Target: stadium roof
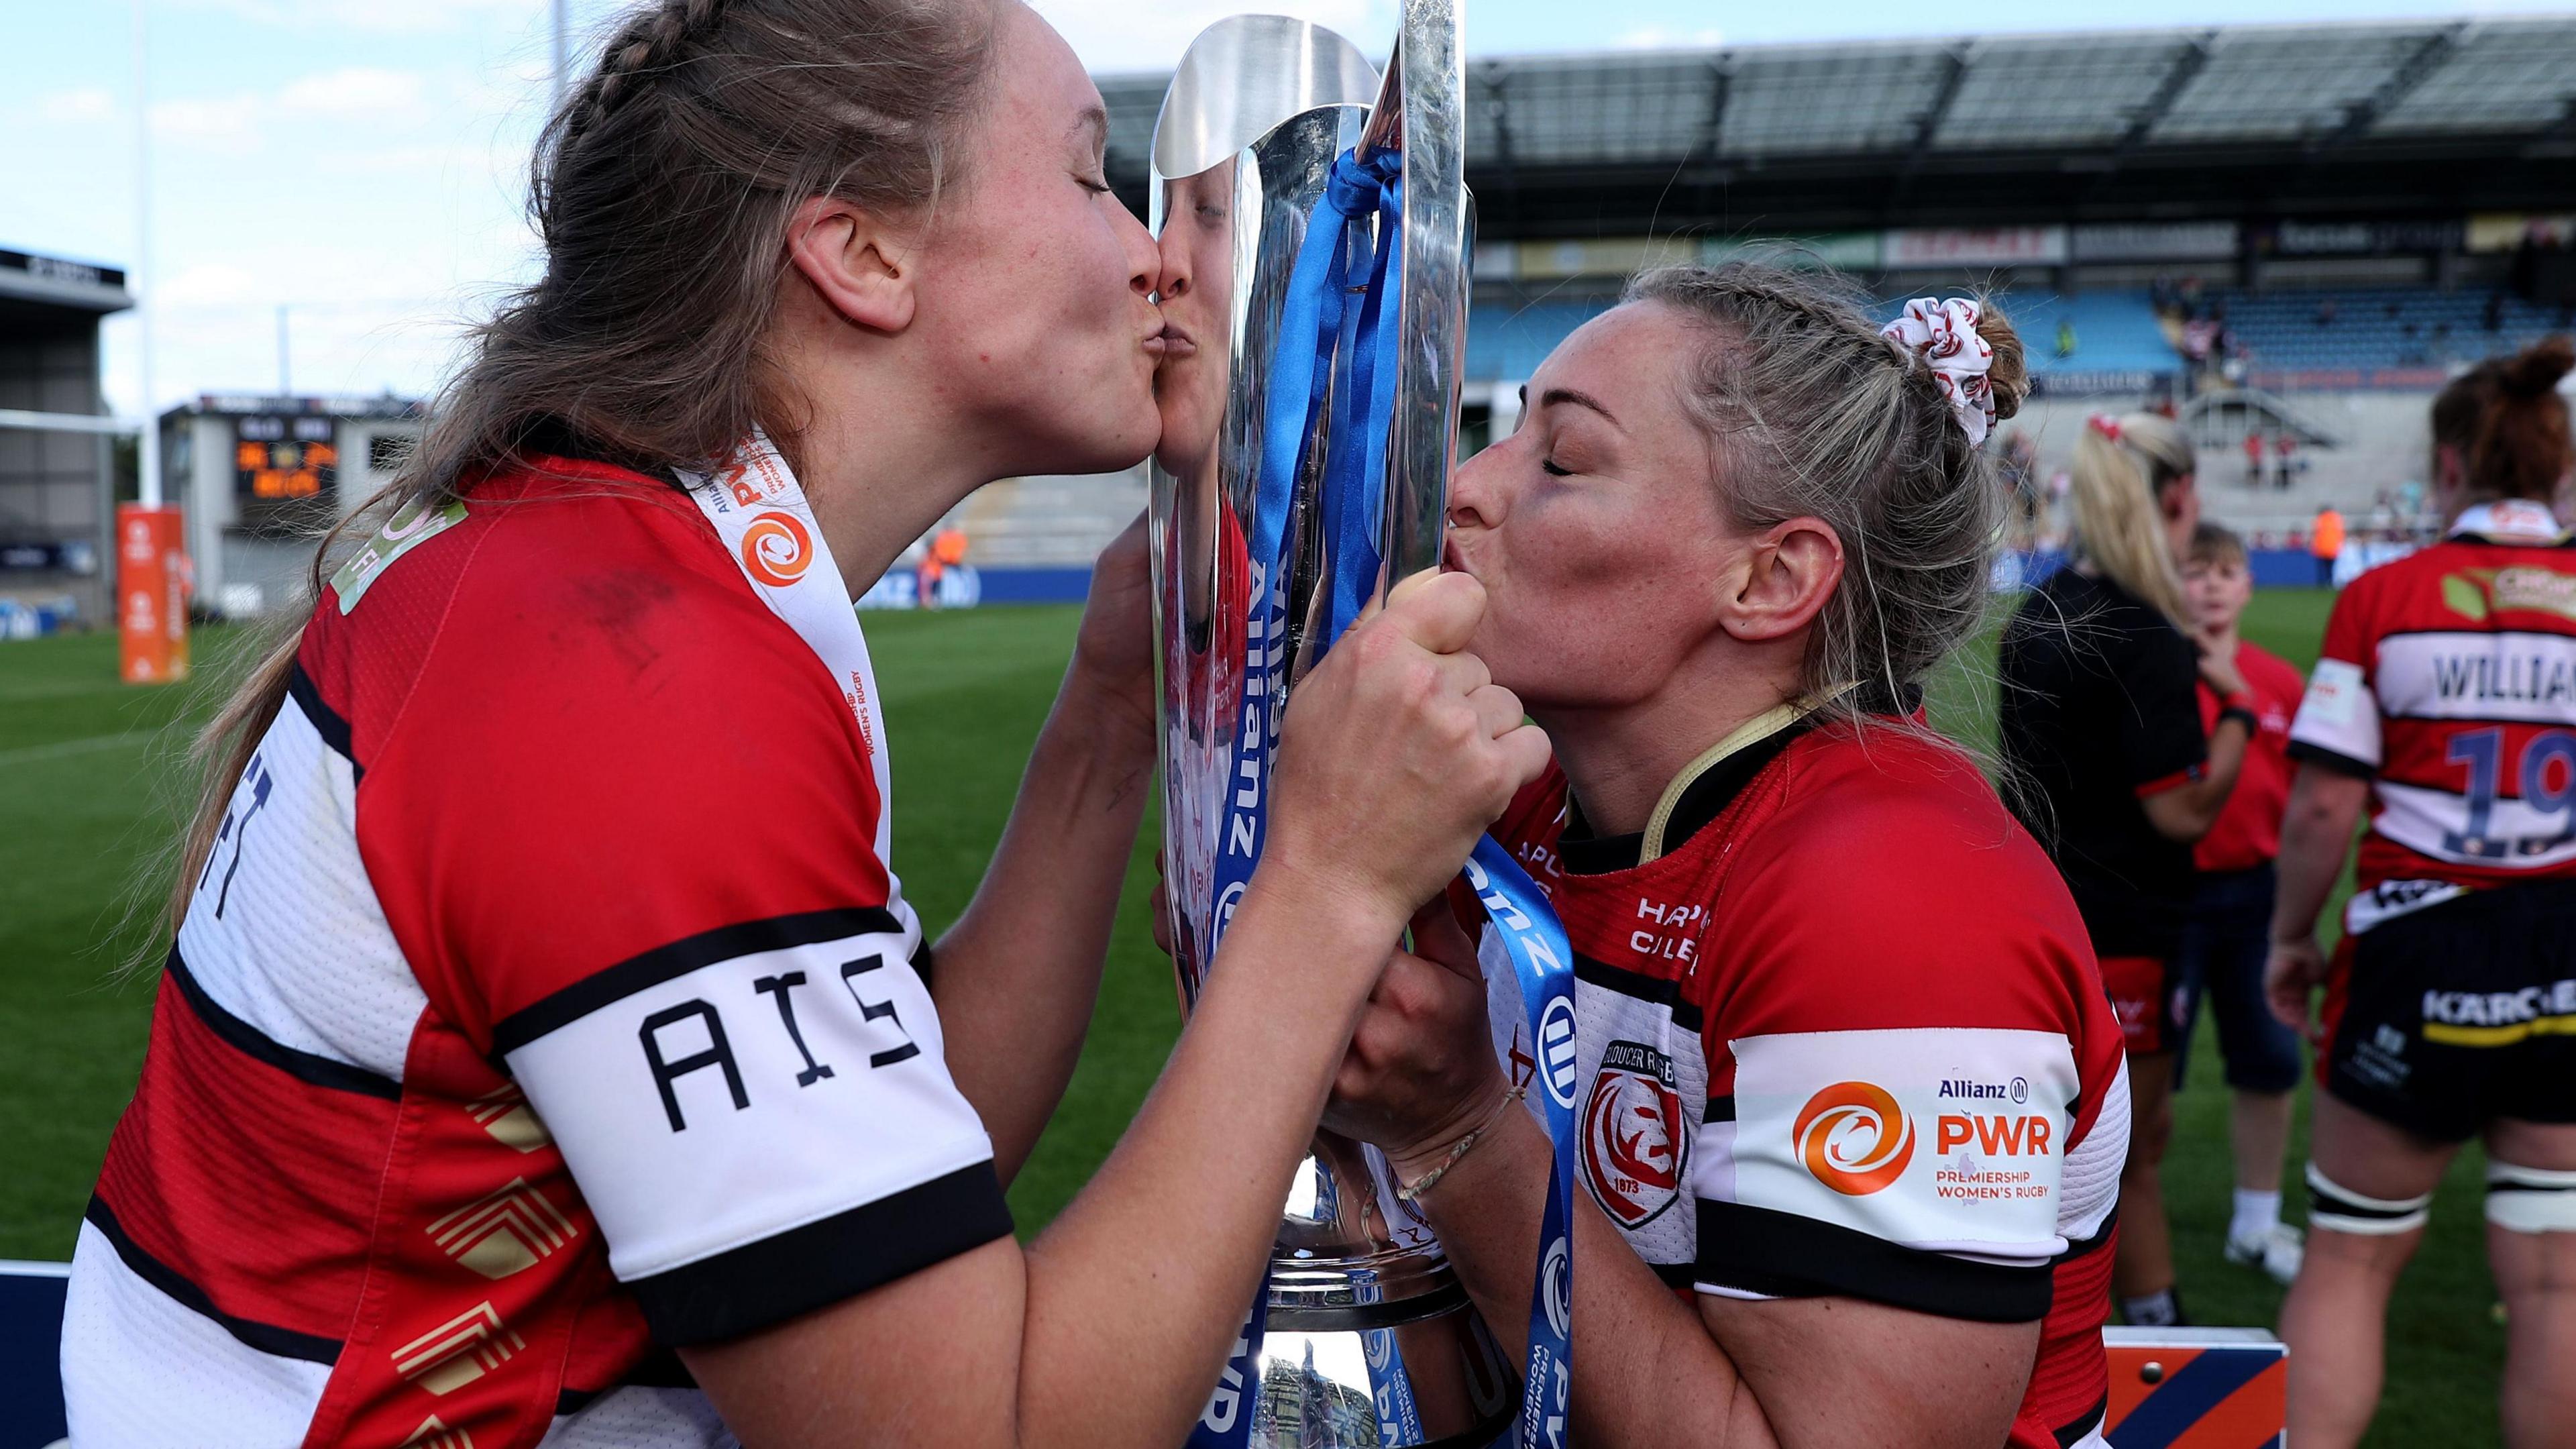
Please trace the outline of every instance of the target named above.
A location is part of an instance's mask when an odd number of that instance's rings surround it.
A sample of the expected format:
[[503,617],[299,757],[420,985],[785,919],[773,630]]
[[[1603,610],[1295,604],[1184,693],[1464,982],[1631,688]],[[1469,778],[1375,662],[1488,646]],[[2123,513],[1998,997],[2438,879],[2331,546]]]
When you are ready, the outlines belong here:
[[[2462,176],[2455,165],[2464,156],[2500,164],[2576,159],[2576,17],[2393,24],[2228,27],[1507,57],[1470,62],[1468,163],[1488,227],[1535,234],[1576,228],[1628,206],[1603,189],[1651,183],[1679,202],[1685,225],[1710,190],[1800,185],[1808,197],[1847,192],[1825,208],[1845,222],[1885,220],[1892,205],[1953,205],[1952,221],[1975,220],[2011,200],[1924,180],[2015,178],[2021,207],[2061,204],[2070,215],[2136,214],[2145,198],[2126,173],[2255,168],[2266,175],[2210,188],[2209,212],[2240,213],[2246,201],[2307,200],[2331,209],[2545,204],[2569,199],[2565,178]],[[1166,77],[1103,77],[1111,115],[1111,176],[1134,201],[1142,200],[1146,152]],[[2340,197],[2337,170],[2392,162],[2444,169],[2375,180],[2365,196]],[[2143,189],[2170,203],[2172,186],[2149,182]],[[2512,195],[2475,192],[2491,178]]]

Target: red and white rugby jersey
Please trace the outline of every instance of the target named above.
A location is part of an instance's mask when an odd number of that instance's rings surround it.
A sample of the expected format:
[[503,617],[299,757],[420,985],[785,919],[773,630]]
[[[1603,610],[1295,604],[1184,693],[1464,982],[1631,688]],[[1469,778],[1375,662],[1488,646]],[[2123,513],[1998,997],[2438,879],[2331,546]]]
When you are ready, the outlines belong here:
[[[2123,1048],[2081,920],[2058,873],[1961,753],[1912,735],[1790,725],[1699,768],[1668,797],[1670,852],[1640,863],[1639,840],[1567,837],[1565,779],[1555,772],[1525,793],[1497,831],[1551,891],[1576,957],[1583,1183],[1633,1248],[1675,1289],[1743,1298],[1841,1295],[1959,1319],[2043,1323],[2040,1350],[2009,1443],[2029,1449],[2098,1445],[2108,1377],[2099,1331],[2107,1313],[2114,1212],[2130,1117]],[[1490,930],[1484,948],[1498,1048],[1523,1073],[1517,982]]]
[[2516,500],[2476,506],[2461,514],[2444,541],[2358,576],[2339,596],[2292,735],[2292,757],[2372,779],[2371,822],[2358,854],[2358,888],[2346,909],[2349,934],[2480,887],[2544,877],[2576,876],[2576,547],[2541,504]]
[[291,690],[237,790],[166,967],[139,1090],[119,1125],[76,1253],[62,1355],[73,1433],[83,1446],[700,1446],[734,1442],[666,1349],[732,1338],[861,1291],[1010,1232],[986,1133],[950,1078],[919,958],[923,931],[875,846],[880,801],[864,736],[829,669],[752,591],[686,493],[600,465],[556,461],[479,487],[469,505],[405,520],[323,594],[301,645]]

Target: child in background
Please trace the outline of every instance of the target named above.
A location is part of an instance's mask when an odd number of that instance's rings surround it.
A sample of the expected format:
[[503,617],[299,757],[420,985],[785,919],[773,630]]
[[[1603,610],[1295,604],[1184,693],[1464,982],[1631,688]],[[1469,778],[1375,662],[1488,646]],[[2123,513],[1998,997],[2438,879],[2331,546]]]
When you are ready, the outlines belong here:
[[[2230,1128],[2236,1191],[2224,1254],[2230,1262],[2258,1267],[2285,1285],[2295,1277],[2303,1254],[2300,1233],[2280,1220],[2282,1168],[2301,1058],[2297,1036],[2269,1012],[2261,989],[2280,829],[2289,784],[2288,731],[2303,692],[2302,676],[2284,660],[2237,637],[2237,625],[2252,593],[2247,551],[2238,535],[2213,523],[2196,526],[2183,572],[2185,596],[2206,648],[2233,661],[2253,700],[2257,726],[2236,785],[2216,823],[2193,849],[2198,878],[2181,951],[2183,1042],[2187,1044],[2202,999],[2212,1002],[2231,1100]],[[2197,692],[2204,729],[2214,727],[2221,702],[2204,682]],[[2188,1060],[2187,1047],[2175,1057],[2178,1089]]]

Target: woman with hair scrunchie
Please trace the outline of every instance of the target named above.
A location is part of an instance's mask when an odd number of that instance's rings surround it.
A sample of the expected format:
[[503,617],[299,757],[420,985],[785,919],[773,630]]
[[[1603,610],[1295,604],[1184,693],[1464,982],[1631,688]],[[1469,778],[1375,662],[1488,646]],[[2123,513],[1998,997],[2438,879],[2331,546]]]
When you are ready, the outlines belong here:
[[184,1446],[1088,1446],[1178,1444],[1215,1386],[1352,1026],[1408,916],[1453,877],[1480,831],[1544,765],[1544,742],[1463,646],[1483,611],[1472,579],[1406,579],[1300,685],[1285,718],[1266,852],[1162,1081],[1090,1185],[1023,1249],[1002,1196],[1062,1096],[1096,1000],[1115,905],[1156,764],[1144,533],[1135,526],[1100,558],[1071,663],[980,891],[934,949],[897,878],[885,718],[853,602],[930,526],[988,480],[1127,468],[1156,443],[1157,250],[1102,175],[1108,115],[1070,47],[1015,0],[673,0],[631,11],[544,135],[533,186],[545,271],[485,326],[402,476],[315,573],[313,609],[214,725],[140,1088],[118,1126],[73,1262],[62,1358],[73,1439],[90,1449]]
[[[1522,796],[1496,832],[1550,892],[1576,954],[1578,1175],[1571,1436],[1583,1445],[2097,1445],[2107,1380],[2099,1329],[2126,1108],[2118,1033],[2066,888],[1963,751],[1924,723],[1922,683],[1982,617],[2002,496],[1979,441],[2024,391],[2019,342],[2001,316],[1968,300],[1919,301],[1885,329],[1815,276],[1740,264],[1649,272],[1541,363],[1517,429],[1459,468],[1450,497],[1448,566],[1482,582],[1491,604],[1474,646],[1551,734],[1559,769]],[[1451,909],[1426,912],[1377,989],[1340,1077],[1332,1124],[1387,1148],[1401,1195],[1426,1212],[1488,1324],[1517,1353],[1550,1163],[1545,1131],[1518,1102],[1562,1079],[1525,1030],[1515,974],[1473,903],[1453,894]]]
[[[2170,1134],[2174,1058],[2180,1049],[2180,932],[2194,887],[2193,845],[2214,826],[2233,788],[2255,725],[2253,700],[2232,661],[2203,646],[2183,595],[2179,566],[2199,517],[2193,449],[2179,426],[2158,414],[2092,418],[2078,441],[2071,473],[2075,559],[2028,594],[2004,629],[1999,652],[1999,741],[2013,780],[2016,809],[2053,856],[2079,906],[2127,1044],[2134,1116],[2121,1190],[2122,1222],[2112,1290],[2128,1323],[2161,1326],[2182,1322],[2158,1169]],[[2196,689],[2204,679],[2221,702],[2216,726],[2204,735]]]

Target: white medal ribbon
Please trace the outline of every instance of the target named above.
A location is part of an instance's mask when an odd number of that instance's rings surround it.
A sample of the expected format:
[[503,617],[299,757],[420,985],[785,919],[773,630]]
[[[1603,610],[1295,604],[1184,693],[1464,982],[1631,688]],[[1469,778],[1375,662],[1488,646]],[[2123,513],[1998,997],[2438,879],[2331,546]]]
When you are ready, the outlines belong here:
[[832,674],[859,727],[878,795],[875,841],[876,858],[891,871],[891,795],[884,725],[867,644],[855,607],[808,502],[790,467],[764,433],[756,430],[715,475],[675,470],[758,598],[795,631]]

